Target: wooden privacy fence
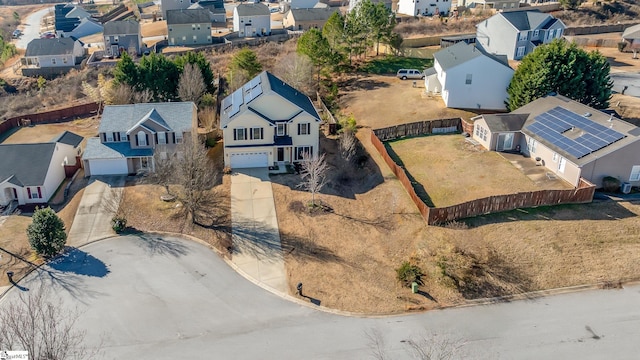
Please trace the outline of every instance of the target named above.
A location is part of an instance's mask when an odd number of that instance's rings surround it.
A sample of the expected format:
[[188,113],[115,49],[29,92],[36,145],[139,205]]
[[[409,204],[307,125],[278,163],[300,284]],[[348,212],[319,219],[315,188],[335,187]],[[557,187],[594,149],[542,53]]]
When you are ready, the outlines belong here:
[[69,121],[79,116],[89,115],[98,111],[98,103],[92,102],[60,109],[25,115],[22,115],[10,118],[0,124],[0,135],[16,127],[30,124],[32,125],[45,123]]
[[[592,201],[595,190],[595,185],[581,178],[576,189],[558,190],[544,190],[486,197],[447,207],[428,207],[417,194],[411,181],[402,167],[395,163],[388,153],[383,143],[376,133],[386,128],[372,131],[371,138],[372,143],[394,174],[400,181],[428,225],[438,225],[460,219],[481,215],[523,208],[551,205],[583,203],[588,203]],[[389,132],[382,131],[383,135]]]
[[327,127],[327,134],[337,134],[337,121],[320,96],[319,92],[316,92],[317,102],[324,115],[325,115],[324,120],[328,126]]
[[452,118],[450,119],[428,120],[405,124],[398,125],[390,127],[372,130],[373,132],[381,141],[389,141],[408,136],[416,136],[432,134],[441,134],[458,132],[462,131],[462,118]]

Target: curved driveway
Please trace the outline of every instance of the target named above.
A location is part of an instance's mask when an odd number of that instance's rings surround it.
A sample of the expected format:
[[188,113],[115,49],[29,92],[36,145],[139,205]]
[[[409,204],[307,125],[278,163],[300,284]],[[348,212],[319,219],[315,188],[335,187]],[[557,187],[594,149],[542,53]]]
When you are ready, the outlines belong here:
[[[640,333],[640,286],[617,290],[586,292],[511,303],[454,309],[394,317],[370,318],[347,317],[323,312],[285,300],[265,291],[242,278],[207,248],[200,244],[175,238],[146,235],[113,238],[88,245],[41,269],[20,284],[30,289],[41,283],[53,287],[65,306],[78,307],[83,312],[78,325],[88,329],[86,345],[93,346],[103,340],[104,359],[357,359],[371,358],[370,347],[365,331],[375,329],[382,333],[389,358],[398,359],[409,358],[405,340],[426,330],[454,338],[465,339],[464,358],[479,359],[600,359],[604,358],[633,359],[640,353],[640,344],[637,340]],[[19,290],[13,289],[1,300],[0,305],[16,297]]]

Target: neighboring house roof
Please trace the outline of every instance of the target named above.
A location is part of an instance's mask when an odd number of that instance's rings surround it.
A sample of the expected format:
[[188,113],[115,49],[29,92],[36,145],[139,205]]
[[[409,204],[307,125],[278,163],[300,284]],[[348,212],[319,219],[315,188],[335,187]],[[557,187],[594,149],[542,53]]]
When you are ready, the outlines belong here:
[[88,12],[81,8],[77,6],[75,6],[64,16],[67,18],[77,18],[81,19],[90,17],[91,16]]
[[78,146],[82,142],[84,138],[81,136],[69,131],[64,131],[64,132],[54,138],[51,142],[61,143],[73,146],[74,148]]
[[528,114],[490,114],[488,115],[482,115],[482,117],[485,121],[488,127],[491,132],[510,132],[521,131],[523,126],[528,118]]
[[294,21],[327,21],[332,14],[338,10],[335,8],[312,8],[310,9],[306,8],[301,9],[290,9],[288,15],[293,16]]
[[53,142],[49,143],[15,144],[0,145],[0,183],[6,180],[18,186],[41,186],[44,184],[51,160],[57,144]]
[[460,42],[434,53],[433,57],[444,71],[469,61],[478,57],[485,56],[509,68],[506,56],[497,56],[485,53],[472,44],[467,44],[464,42]]
[[493,16],[502,16],[518,30],[522,31],[527,30],[539,29],[551,22],[555,22],[556,19],[549,15],[536,10],[526,10],[522,11],[516,11],[502,12]]
[[640,24],[639,24],[625,29],[622,35],[622,38],[626,40],[640,39]]
[[83,160],[102,159],[116,159],[130,157],[149,156],[153,156],[153,149],[147,148],[131,148],[129,143],[125,142],[116,142],[102,143],[99,138],[95,137],[93,138],[89,138],[83,154]]
[[54,8],[54,23],[56,31],[60,31],[67,32],[72,30],[80,23],[79,19],[74,17],[68,18],[65,16],[75,7],[71,4],[57,4]]
[[310,98],[267,71],[264,71],[230,95],[223,99],[221,106],[221,128],[226,127],[234,118],[237,114],[241,114],[245,110],[252,111],[266,120],[272,122],[272,120],[265,117],[250,107],[251,100],[271,91],[275,93],[290,102],[320,121],[320,118]]
[[210,18],[209,11],[205,9],[177,9],[173,10],[167,10],[167,25],[186,24],[210,23]]
[[[579,166],[592,162],[603,155],[617,150],[637,141],[640,141],[640,129],[632,124],[617,119],[607,114],[560,95],[549,95],[532,102],[512,112],[511,114],[524,114],[528,116],[522,132],[538,141],[570,161]],[[549,123],[553,128],[546,127]]]
[[202,0],[204,1],[199,1],[191,5],[192,6],[197,5],[201,8],[213,9],[211,8],[219,9],[224,9],[224,2],[220,0]]
[[261,3],[254,4],[254,3],[249,4],[241,3],[235,9],[239,17],[240,16],[256,16],[263,15],[270,16],[270,12],[268,7]]
[[105,106],[99,128],[99,132],[125,132],[132,129],[144,119],[150,119],[175,132],[189,132],[192,128],[192,115],[196,111],[194,102],[172,102],[170,103],[146,103],[123,105],[111,105]]
[[76,40],[69,38],[55,38],[51,39],[35,39],[28,43],[25,56],[32,56],[55,55],[73,54],[74,46]]
[[425,76],[429,76],[437,74],[437,72],[435,68],[433,67],[427,68],[429,69],[424,70],[424,74]]
[[140,26],[139,22],[130,20],[123,21],[110,21],[104,24],[104,29],[103,33],[105,36],[112,35],[136,35],[140,33]]

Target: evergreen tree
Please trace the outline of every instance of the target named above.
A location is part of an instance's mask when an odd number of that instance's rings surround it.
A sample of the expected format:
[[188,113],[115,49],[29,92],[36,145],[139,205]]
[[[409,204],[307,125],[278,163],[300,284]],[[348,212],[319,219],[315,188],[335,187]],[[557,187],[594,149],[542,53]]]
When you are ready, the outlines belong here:
[[248,48],[244,48],[233,56],[230,66],[230,70],[235,73],[236,72],[243,74],[247,79],[251,79],[257,75],[262,71],[262,64],[258,61],[257,56],[255,52]]
[[65,232],[65,227],[63,222],[50,207],[42,209],[36,209],[33,215],[31,224],[27,228],[27,235],[31,246],[38,254],[46,257],[50,257],[59,253],[64,247],[66,242],[67,236]]
[[174,61],[178,67],[178,71],[182,73],[186,64],[188,63],[193,65],[197,65],[200,69],[205,84],[207,88],[207,92],[212,93],[215,91],[214,80],[214,75],[212,70],[211,65],[202,52],[188,52],[183,55],[177,57]]

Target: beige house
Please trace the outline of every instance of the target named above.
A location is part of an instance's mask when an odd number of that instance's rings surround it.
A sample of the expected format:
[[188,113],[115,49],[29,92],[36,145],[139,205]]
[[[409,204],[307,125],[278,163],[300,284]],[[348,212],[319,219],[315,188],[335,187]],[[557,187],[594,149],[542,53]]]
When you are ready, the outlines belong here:
[[283,17],[283,27],[290,30],[300,30],[305,31],[312,28],[321,29],[333,13],[338,10],[335,8],[303,8],[301,9],[291,9],[286,12]]
[[601,188],[603,179],[607,176],[615,177],[628,186],[640,186],[640,128],[621,120],[560,95],[550,95],[534,101],[508,114],[494,115],[481,115],[474,118],[473,138],[488,150],[519,152],[535,161],[549,170],[549,174],[565,180],[576,187],[581,177]]
[[153,155],[157,150],[166,154],[173,152],[177,145],[183,142],[186,136],[190,136],[197,125],[197,110],[194,102],[173,102],[171,103],[144,103],[138,104],[105,106],[98,131],[98,137],[88,139],[84,154],[82,158],[86,176],[101,175],[120,175],[133,174],[143,171],[154,171]]
[[288,164],[302,160],[305,154],[317,154],[319,150],[319,132],[320,118],[310,98],[270,73],[265,71],[260,74],[223,100],[221,105],[220,124],[223,133],[225,166],[232,168],[242,168],[263,167]]

